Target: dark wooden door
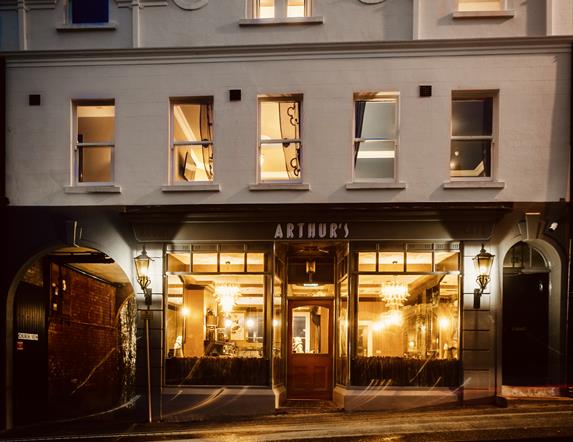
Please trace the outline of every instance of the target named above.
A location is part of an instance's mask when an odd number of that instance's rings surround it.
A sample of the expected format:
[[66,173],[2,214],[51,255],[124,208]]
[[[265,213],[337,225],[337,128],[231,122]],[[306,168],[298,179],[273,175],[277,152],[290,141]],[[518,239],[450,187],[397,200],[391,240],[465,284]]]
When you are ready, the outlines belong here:
[[503,280],[503,324],[502,347],[502,384],[512,386],[525,386],[546,385],[548,374],[548,299],[549,275],[545,273],[533,274],[505,274]]
[[48,385],[47,358],[46,309],[46,296],[43,288],[22,282],[18,286],[15,297],[14,322],[14,356],[13,375],[14,421],[17,425],[26,424],[42,420],[45,416]]
[[333,302],[329,300],[320,300],[311,299],[289,301],[288,308],[288,349],[287,372],[287,399],[313,399],[332,400],[332,374],[333,356],[332,352],[333,330],[332,326],[333,314]]

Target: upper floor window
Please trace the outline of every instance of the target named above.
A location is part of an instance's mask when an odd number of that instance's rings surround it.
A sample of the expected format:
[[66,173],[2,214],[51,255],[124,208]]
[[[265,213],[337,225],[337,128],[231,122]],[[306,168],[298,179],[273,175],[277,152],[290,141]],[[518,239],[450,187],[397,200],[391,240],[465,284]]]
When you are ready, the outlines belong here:
[[198,182],[213,181],[213,129],[212,98],[203,98],[199,99],[190,99],[172,100],[171,107],[171,158],[172,168],[171,175],[173,183]]
[[264,18],[305,17],[310,16],[310,0],[254,0],[254,18]]
[[76,102],[74,106],[75,116],[75,141],[74,145],[75,159],[75,183],[113,183],[113,161],[115,122],[115,107],[113,99],[104,101],[86,101]]
[[458,0],[458,11],[499,11],[507,9],[507,0]]
[[107,23],[109,20],[109,0],[70,0],[69,3],[71,22],[74,24],[84,24]]
[[355,95],[354,160],[354,181],[394,180],[396,176],[396,157],[398,142],[398,96],[395,92],[391,94],[365,94]]
[[287,97],[259,97],[259,178],[261,182],[289,182],[301,180],[301,149],[300,122],[301,96],[289,96]]
[[494,107],[494,97],[490,94],[455,92],[452,99],[451,145],[450,176],[467,178],[492,177],[492,152],[494,141],[493,111]]

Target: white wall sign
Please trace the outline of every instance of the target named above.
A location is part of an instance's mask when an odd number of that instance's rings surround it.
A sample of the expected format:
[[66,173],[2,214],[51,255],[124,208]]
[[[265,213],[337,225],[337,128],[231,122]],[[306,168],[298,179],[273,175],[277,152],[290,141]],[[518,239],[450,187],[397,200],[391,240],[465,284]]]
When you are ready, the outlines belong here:
[[18,340],[23,340],[38,341],[38,334],[26,333],[18,332]]

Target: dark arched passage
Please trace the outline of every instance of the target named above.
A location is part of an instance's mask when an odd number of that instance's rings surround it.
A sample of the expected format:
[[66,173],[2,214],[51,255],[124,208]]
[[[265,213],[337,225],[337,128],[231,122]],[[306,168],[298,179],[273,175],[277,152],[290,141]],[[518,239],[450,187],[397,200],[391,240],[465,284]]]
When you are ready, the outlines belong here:
[[26,268],[17,284],[14,299],[12,392],[14,424],[18,425],[33,422],[82,416],[115,408],[129,399],[132,394],[135,369],[135,324],[136,308],[133,289],[129,280],[121,268],[112,258],[97,250],[81,247],[68,247],[54,250],[37,259]]

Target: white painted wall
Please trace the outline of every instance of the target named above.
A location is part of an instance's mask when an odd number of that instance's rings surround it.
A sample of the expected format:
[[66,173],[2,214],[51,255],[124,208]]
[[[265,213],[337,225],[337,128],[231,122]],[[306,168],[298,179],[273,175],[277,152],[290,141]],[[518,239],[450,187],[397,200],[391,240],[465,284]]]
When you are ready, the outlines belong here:
[[[7,186],[9,199],[13,205],[71,205],[355,202],[556,201],[566,195],[569,155],[570,45],[566,43],[533,49],[528,47],[439,49],[430,56],[426,50],[374,50],[357,57],[355,51],[333,54],[272,54],[262,58],[242,56],[237,59],[218,55],[199,57],[159,52],[127,61],[109,55],[101,58],[9,61],[7,76],[7,145]],[[499,89],[499,128],[497,179],[506,183],[504,189],[443,189],[449,177],[451,91],[463,89]],[[401,118],[398,178],[408,186],[402,190],[347,190],[344,185],[352,180],[352,155],[353,93],[364,91],[399,91]],[[310,185],[311,191],[250,191],[248,185],[256,182],[257,94],[302,93],[303,180]],[[215,177],[222,187],[222,192],[163,193],[160,186],[168,184],[169,97],[214,95]],[[114,98],[116,103],[115,183],[122,188],[121,194],[64,194],[64,186],[71,184],[71,100],[83,98]],[[43,105],[36,107],[27,106],[27,95],[40,92]],[[418,85],[432,84],[432,98],[418,98]],[[228,102],[228,89],[242,88],[242,102]]]
[[[420,39],[427,39],[491,38],[525,36],[541,36],[546,35],[546,2],[542,0],[507,0],[509,9],[514,11],[514,17],[490,17],[468,18],[456,18],[451,14],[457,10],[457,0],[419,0]],[[558,0],[559,5],[554,6],[566,15],[568,7]],[[571,35],[571,27],[567,33]]]
[[[118,26],[115,30],[100,30],[66,31],[58,30],[66,21],[66,0],[40,3],[36,0],[22,0],[26,6],[25,18],[27,26],[26,41],[28,50],[99,48],[127,48],[137,46],[132,37],[132,22],[135,16],[140,18],[140,41],[142,47],[174,47],[244,45],[266,43],[350,42],[355,41],[399,41],[415,39],[445,39],[569,35],[573,34],[573,10],[569,0],[507,0],[514,17],[453,18],[459,0],[388,0],[368,5],[358,0],[313,0],[313,16],[324,18],[323,24],[313,24],[257,26],[240,26],[240,20],[246,18],[247,0],[209,0],[206,6],[195,10],[183,10],[172,0],[110,0],[110,21]],[[19,47],[17,1],[5,1],[0,8],[0,51],[15,50]],[[132,3],[140,13],[132,15]],[[417,29],[414,33],[414,22]]]

